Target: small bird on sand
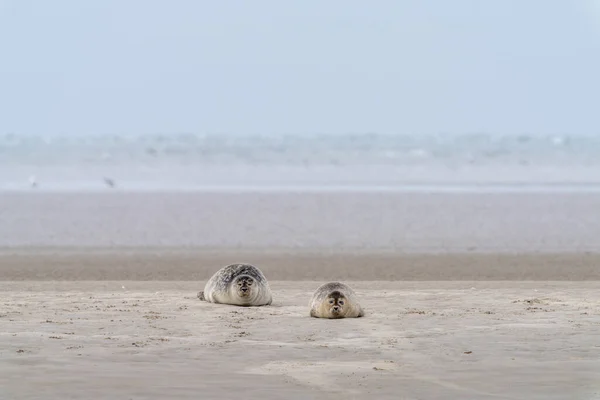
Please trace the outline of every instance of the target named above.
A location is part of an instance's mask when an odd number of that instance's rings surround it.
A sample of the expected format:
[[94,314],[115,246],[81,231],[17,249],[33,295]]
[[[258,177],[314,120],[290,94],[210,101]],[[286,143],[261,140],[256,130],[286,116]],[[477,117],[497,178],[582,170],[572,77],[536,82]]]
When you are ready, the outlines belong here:
[[104,181],[107,186],[111,188],[113,188],[115,187],[115,183],[112,179],[105,177],[104,176]]
[[29,183],[32,188],[36,188],[38,185],[35,175],[31,175],[29,178]]

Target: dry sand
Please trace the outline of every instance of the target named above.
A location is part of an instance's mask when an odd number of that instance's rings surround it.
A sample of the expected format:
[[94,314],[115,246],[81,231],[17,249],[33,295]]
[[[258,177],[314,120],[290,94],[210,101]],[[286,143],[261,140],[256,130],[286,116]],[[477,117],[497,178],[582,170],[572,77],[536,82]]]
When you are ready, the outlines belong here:
[[0,316],[0,399],[326,399],[335,398],[364,399],[366,395],[374,399],[518,399],[527,400],[600,399],[600,283],[576,282],[351,282],[368,313],[364,319],[320,320],[307,317],[309,296],[320,282],[272,282],[275,300],[271,307],[243,308],[201,302],[194,296],[202,283],[113,281],[93,282],[0,282],[2,305]]

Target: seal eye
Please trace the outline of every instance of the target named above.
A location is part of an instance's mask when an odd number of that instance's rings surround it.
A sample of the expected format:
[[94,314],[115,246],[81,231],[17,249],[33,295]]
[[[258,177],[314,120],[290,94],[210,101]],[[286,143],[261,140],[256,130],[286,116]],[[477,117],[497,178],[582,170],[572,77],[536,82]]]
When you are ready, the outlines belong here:
[[338,304],[343,306],[344,305],[344,301],[342,300],[340,300],[339,299]]
[[332,300],[331,298],[329,301],[329,304],[333,304],[334,302],[333,298]]

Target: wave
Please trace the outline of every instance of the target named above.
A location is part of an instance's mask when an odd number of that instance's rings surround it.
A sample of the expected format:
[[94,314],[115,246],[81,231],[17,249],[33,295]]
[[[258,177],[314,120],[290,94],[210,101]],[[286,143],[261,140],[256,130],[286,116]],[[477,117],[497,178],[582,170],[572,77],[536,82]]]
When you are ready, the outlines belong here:
[[600,166],[600,137],[573,135],[510,135],[476,134],[449,135],[333,134],[279,135],[187,134],[70,136],[20,135],[12,134],[0,135],[0,165],[148,165],[152,166],[171,165],[256,165],[347,166],[368,165],[413,166],[444,165],[449,167],[502,165],[509,166]]

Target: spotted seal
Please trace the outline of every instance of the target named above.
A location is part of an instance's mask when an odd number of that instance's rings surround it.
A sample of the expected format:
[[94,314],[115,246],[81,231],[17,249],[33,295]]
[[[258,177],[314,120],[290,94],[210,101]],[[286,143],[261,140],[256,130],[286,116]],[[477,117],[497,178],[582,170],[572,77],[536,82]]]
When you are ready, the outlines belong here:
[[364,316],[364,312],[360,305],[354,292],[350,287],[345,284],[338,282],[329,282],[319,287],[314,293],[310,302],[310,316],[317,318],[327,318],[331,319],[346,318],[355,318]]
[[272,302],[272,294],[267,280],[261,270],[251,264],[232,264],[224,267],[217,271],[208,281],[205,286],[204,291],[198,292],[198,298],[201,300],[214,303],[227,304],[242,306],[257,306],[270,305]]

